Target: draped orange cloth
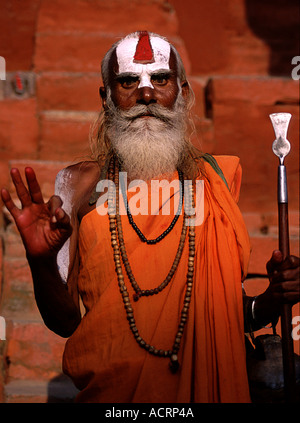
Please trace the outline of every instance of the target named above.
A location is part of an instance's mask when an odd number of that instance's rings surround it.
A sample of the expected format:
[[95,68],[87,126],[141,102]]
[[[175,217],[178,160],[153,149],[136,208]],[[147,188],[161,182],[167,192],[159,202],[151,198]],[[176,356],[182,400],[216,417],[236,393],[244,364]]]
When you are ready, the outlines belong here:
[[[179,353],[179,370],[174,375],[169,368],[169,358],[153,356],[139,346],[130,330],[116,276],[108,220],[108,216],[100,216],[96,209],[84,216],[80,226],[79,241],[80,266],[78,280],[79,291],[86,309],[86,313],[76,331],[67,341],[63,361],[64,371],[70,376],[81,391],[76,400],[80,402],[111,402],[115,403],[144,402],[250,402],[245,357],[242,291],[241,282],[247,271],[250,249],[247,231],[237,204],[241,180],[241,169],[238,157],[218,156],[217,160],[226,178],[230,191],[209,164],[205,163],[204,192],[204,222],[196,228],[195,272],[192,299]],[[142,338],[155,348],[167,350],[171,349],[176,335],[185,291],[188,255],[188,244],[187,239],[181,259],[171,283],[160,294],[141,298],[136,302],[132,301],[136,325]],[[133,229],[128,223],[127,216],[122,216],[124,239],[129,260],[135,278],[142,289],[152,289],[159,285],[167,275],[175,257],[181,232],[182,215],[173,229],[162,241],[153,246],[142,243]],[[147,238],[155,238],[167,228],[173,217],[166,215],[133,216],[135,221]],[[133,291],[124,269],[125,280],[131,299]]]

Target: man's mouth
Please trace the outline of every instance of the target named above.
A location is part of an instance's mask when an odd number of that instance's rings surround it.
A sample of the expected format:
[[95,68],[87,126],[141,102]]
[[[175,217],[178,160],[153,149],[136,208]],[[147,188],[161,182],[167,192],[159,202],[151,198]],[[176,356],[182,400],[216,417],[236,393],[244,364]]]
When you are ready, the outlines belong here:
[[156,116],[148,112],[144,114],[139,117],[144,118],[156,117]]
[[155,115],[149,112],[145,112],[147,113],[140,114],[134,117],[133,120],[141,118],[145,119],[150,118],[150,117],[157,118]]

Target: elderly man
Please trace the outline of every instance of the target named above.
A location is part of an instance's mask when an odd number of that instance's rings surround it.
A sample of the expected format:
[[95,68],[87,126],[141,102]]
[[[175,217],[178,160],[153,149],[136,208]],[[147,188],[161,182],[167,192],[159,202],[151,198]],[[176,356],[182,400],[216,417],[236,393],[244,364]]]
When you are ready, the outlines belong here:
[[[68,337],[63,358],[63,367],[80,391],[77,400],[83,402],[245,402],[250,401],[246,368],[244,330],[254,330],[277,319],[282,302],[296,303],[299,296],[299,260],[292,256],[283,261],[280,251],[274,251],[267,267],[271,283],[266,292],[254,299],[242,295],[242,281],[246,275],[250,249],[247,232],[237,205],[242,171],[237,157],[212,157],[195,150],[186,137],[193,94],[177,51],[164,37],[140,31],[129,35],[114,45],[105,56],[101,66],[104,86],[100,88],[103,108],[96,126],[93,148],[93,160],[71,166],[58,173],[55,195],[45,204],[33,170],[29,167],[25,171],[28,188],[24,185],[18,169],[12,169],[11,175],[22,204],[22,211],[17,208],[6,190],[2,190],[2,198],[15,220],[23,240],[33,277],[36,300],[46,325],[61,336]],[[155,213],[144,212],[135,215],[130,208],[133,191],[122,184],[121,175],[126,174],[128,182],[144,182],[148,188],[153,180],[175,182],[173,194],[159,202]],[[203,215],[200,222],[192,224],[190,212],[198,200],[195,186],[200,180],[203,184]],[[101,193],[98,181],[108,181],[108,192]],[[102,197],[108,213],[99,213]],[[173,212],[161,213],[166,201]],[[155,193],[148,191],[145,195],[149,201]],[[182,188],[186,181],[192,181],[187,190]],[[120,213],[123,204],[128,215]],[[79,298],[85,308],[81,311]]]

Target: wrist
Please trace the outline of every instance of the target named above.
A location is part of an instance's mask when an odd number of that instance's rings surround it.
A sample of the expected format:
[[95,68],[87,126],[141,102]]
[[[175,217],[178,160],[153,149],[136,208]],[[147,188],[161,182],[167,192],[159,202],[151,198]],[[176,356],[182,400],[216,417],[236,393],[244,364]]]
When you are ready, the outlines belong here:
[[59,273],[57,263],[57,254],[49,256],[32,256],[28,254],[26,256],[34,280],[45,280],[45,272],[50,275],[59,277]]
[[257,316],[256,315],[256,301],[257,297],[256,296],[254,297],[247,297],[246,309],[245,318],[245,326],[247,333],[251,333],[257,330],[261,329],[262,326],[258,320]]
[[[261,328],[269,328],[273,326],[277,323],[280,314],[276,312],[273,308],[273,304],[270,304],[270,302],[265,300],[264,294],[262,294],[252,298],[251,307],[251,314],[252,326],[257,330]],[[269,323],[272,325],[268,327]]]
[[32,265],[30,264],[41,266],[55,264],[57,263],[57,253],[55,253],[47,255],[32,255],[28,253],[26,253],[26,257],[29,264]]

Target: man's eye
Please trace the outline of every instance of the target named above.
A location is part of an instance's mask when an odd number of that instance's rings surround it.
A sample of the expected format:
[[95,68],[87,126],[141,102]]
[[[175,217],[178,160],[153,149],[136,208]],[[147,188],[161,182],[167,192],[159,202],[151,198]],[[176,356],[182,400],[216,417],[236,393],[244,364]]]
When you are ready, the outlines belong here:
[[138,77],[123,77],[125,78],[120,78],[119,82],[123,88],[130,88],[134,86],[137,82],[138,81]]
[[169,75],[167,74],[159,74],[157,75],[152,75],[151,80],[154,84],[161,85],[166,85],[169,79]]

